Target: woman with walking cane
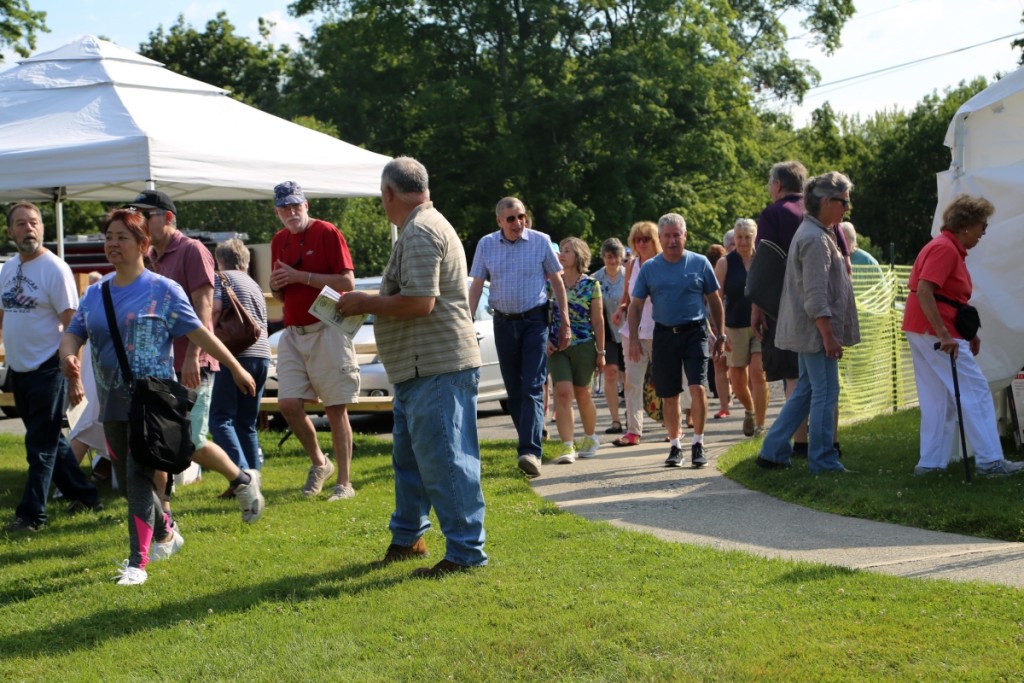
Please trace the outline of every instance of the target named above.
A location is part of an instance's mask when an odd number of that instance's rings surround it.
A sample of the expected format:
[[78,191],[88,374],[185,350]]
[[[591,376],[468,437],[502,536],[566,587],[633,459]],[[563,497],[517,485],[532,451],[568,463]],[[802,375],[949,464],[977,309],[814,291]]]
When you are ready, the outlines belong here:
[[976,472],[979,476],[1005,476],[1024,472],[1024,463],[1004,459],[998,432],[994,406],[988,383],[974,359],[981,347],[975,329],[968,329],[963,322],[974,309],[968,306],[973,286],[966,264],[967,251],[979,244],[995,207],[984,198],[958,194],[944,211],[942,231],[924,247],[915,261],[909,280],[909,293],[902,327],[910,345],[921,412],[920,457],[914,473],[920,475],[947,470],[953,443],[957,406],[950,357],[956,362],[962,417],[962,427],[975,452]]

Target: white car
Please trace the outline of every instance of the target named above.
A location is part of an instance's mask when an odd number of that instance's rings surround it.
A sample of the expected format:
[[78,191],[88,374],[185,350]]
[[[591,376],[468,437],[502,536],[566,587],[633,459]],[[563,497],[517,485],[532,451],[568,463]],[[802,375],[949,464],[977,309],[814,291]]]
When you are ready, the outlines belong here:
[[[489,285],[485,283],[475,317],[476,336],[479,342],[482,360],[480,375],[478,402],[500,401],[503,411],[506,407],[507,394],[499,366],[495,344],[491,311],[489,305]],[[363,326],[353,339],[360,369],[360,396],[373,397],[392,397],[394,392],[377,352],[374,335],[373,316],[368,316]],[[276,395],[277,387],[276,356],[278,342],[283,332],[279,331],[270,336],[269,341],[273,356],[265,391],[266,395]],[[355,279],[355,290],[379,292],[381,276]],[[359,404],[349,405],[349,413],[360,413]]]

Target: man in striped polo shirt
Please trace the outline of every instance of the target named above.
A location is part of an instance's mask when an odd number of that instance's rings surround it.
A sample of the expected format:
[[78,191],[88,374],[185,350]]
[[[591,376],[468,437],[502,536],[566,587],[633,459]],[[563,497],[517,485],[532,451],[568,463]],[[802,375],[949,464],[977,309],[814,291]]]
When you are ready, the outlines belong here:
[[390,381],[394,384],[393,466],[395,471],[395,508],[389,524],[393,539],[379,566],[427,555],[423,534],[430,527],[429,510],[433,506],[448,544],[444,558],[432,567],[422,567],[413,572],[414,576],[434,577],[485,565],[484,501],[480,478],[480,457],[476,418],[481,357],[467,297],[467,270],[464,249],[458,234],[430,200],[427,171],[417,160],[402,156],[387,163],[382,174],[381,194],[385,214],[401,230],[382,278],[379,296],[363,292],[347,292],[336,306],[345,315],[374,314],[377,349]]

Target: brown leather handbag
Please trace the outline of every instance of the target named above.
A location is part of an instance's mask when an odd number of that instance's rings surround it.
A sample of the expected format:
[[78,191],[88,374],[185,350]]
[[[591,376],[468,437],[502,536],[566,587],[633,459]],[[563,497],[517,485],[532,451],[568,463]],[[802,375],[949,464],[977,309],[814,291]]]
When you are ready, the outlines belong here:
[[232,353],[236,355],[252,346],[261,337],[261,327],[241,304],[233,290],[225,273],[219,272],[223,289],[228,294],[228,304],[222,307],[221,313],[214,326],[214,334]]

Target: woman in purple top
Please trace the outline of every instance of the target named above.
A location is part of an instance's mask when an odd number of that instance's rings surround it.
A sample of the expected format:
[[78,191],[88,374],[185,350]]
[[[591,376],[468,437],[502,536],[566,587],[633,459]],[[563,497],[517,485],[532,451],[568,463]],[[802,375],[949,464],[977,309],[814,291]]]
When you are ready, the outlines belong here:
[[[90,339],[102,421],[110,455],[128,502],[130,554],[119,573],[118,585],[139,585],[148,578],[145,568],[150,559],[167,559],[185,543],[180,533],[168,523],[153,483],[153,471],[132,458],[128,448],[128,422],[131,396],[120,369],[107,318],[101,286],[88,289],[60,342],[61,369],[69,380],[68,398],[76,406],[84,397],[79,350]],[[224,346],[202,325],[179,284],[145,269],[144,257],[150,247],[150,235],[144,215],[132,208],[112,210],[104,219],[105,255],[116,271],[109,284],[119,330],[133,376],[174,379],[172,340],[183,335],[223,363],[230,370],[239,389],[254,395],[256,383]],[[237,494],[261,500],[258,475]]]

